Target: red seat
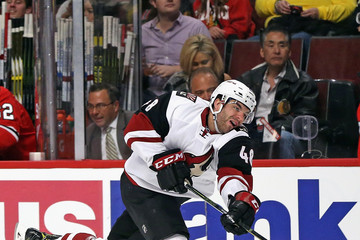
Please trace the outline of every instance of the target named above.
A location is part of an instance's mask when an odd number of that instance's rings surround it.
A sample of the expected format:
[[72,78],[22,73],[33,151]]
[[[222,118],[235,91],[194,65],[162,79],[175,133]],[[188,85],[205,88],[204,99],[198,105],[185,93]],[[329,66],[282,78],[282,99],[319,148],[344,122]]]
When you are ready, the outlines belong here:
[[341,79],[351,79],[359,82],[360,80],[359,76],[360,68],[360,36],[348,36],[346,37],[312,37],[310,44],[306,70],[308,74],[314,78]]
[[224,62],[225,64],[226,50],[226,45],[227,43],[225,39],[220,39],[222,40],[218,39],[220,40],[214,40],[214,43],[217,47]]
[[[232,44],[231,53],[229,64],[228,72],[231,77],[236,78],[240,76],[245,72],[252,69],[252,68],[261,63],[265,61],[260,57],[260,45],[259,41],[241,40],[234,40]],[[291,57],[295,65],[299,68],[301,68],[302,55],[303,41],[302,39],[292,39],[291,52],[292,52]]]

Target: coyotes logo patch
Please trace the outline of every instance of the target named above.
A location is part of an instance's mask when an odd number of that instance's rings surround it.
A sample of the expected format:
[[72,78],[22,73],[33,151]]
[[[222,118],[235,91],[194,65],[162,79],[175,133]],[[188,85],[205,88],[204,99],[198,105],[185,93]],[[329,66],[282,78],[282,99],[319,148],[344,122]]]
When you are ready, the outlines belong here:
[[183,92],[184,91],[179,91],[175,94],[178,96],[186,98],[192,101],[193,102],[195,102],[197,97],[197,96],[191,93]]

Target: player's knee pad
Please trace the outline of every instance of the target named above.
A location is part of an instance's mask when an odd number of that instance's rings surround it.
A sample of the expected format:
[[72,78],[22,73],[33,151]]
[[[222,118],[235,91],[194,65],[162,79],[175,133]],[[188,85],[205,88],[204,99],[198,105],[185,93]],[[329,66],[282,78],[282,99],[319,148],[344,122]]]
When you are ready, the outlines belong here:
[[179,234],[174,234],[176,235],[173,235],[169,237],[164,239],[165,240],[188,240],[188,238],[184,236]]

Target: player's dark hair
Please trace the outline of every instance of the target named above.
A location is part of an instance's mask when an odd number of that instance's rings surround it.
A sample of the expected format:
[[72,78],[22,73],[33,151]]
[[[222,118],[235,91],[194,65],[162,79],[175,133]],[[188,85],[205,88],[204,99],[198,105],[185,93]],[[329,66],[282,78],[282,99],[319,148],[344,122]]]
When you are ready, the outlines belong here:
[[266,28],[261,30],[260,33],[260,43],[261,47],[264,47],[264,42],[267,35],[268,34],[271,32],[279,32],[283,33],[286,37],[288,41],[289,45],[290,48],[291,44],[291,35],[287,28],[284,27],[280,25],[276,24],[271,24],[273,25],[270,25]]
[[119,89],[115,86],[109,83],[99,83],[95,84],[94,83],[91,87],[90,85],[89,93],[94,92],[100,91],[103,90],[107,90],[109,97],[111,101],[112,102],[119,101],[121,96],[120,93]]

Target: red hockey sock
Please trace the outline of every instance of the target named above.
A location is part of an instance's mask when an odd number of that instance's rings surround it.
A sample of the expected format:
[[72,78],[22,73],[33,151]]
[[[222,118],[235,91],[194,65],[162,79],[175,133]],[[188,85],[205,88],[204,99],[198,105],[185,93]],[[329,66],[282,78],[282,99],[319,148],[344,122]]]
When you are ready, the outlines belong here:
[[68,233],[64,235],[60,240],[95,240],[96,238],[96,237],[90,234],[86,233],[71,233],[73,234]]

